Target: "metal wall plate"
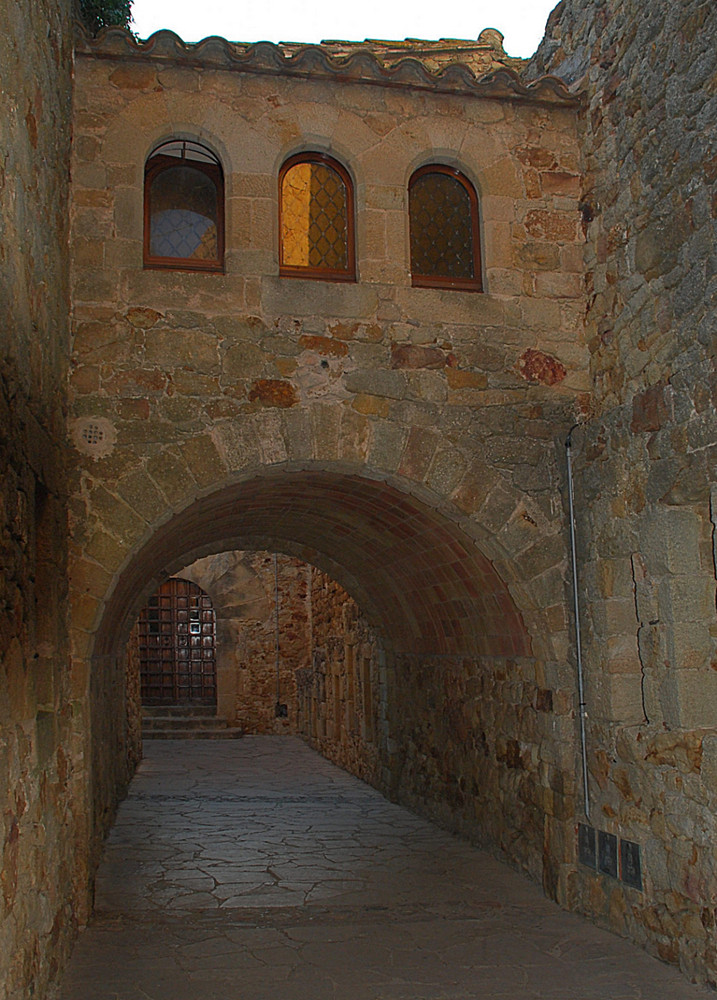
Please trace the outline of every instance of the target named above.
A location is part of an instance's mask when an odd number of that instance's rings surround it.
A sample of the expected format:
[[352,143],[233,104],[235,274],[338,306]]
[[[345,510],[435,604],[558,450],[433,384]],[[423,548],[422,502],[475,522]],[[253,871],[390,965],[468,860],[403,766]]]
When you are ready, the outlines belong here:
[[620,877],[625,884],[641,891],[642,891],[641,853],[639,844],[626,840],[620,840]]
[[593,869],[597,867],[596,832],[593,827],[582,823],[578,825],[578,859],[580,863]]
[[614,878],[618,878],[618,845],[616,835],[607,833],[603,831],[598,831],[598,870],[604,874],[608,875]]

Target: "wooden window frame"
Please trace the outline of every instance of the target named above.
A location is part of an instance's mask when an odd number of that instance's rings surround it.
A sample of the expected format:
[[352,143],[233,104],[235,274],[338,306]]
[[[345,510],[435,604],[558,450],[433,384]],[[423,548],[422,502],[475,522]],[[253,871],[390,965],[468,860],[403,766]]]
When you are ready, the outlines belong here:
[[417,181],[428,174],[444,174],[460,182],[469,197],[471,220],[471,236],[473,256],[474,278],[453,278],[448,276],[415,274],[413,270],[413,263],[411,259],[411,282],[414,287],[460,290],[478,292],[483,292],[482,263],[480,240],[480,223],[478,197],[475,188],[465,175],[455,168],[441,164],[428,164],[414,171],[410,179],[408,187],[409,205],[409,256],[411,249],[411,217],[410,206],[411,190]]
[[[279,276],[286,277],[341,282],[356,282],[356,267],[353,182],[346,168],[338,161],[324,153],[316,152],[304,152],[292,156],[285,161],[280,170],[278,180],[279,224]],[[344,270],[298,265],[288,265],[283,262],[283,201],[282,192],[284,178],[288,171],[300,163],[321,163],[333,169],[343,181],[346,193],[346,217],[347,265]]]
[[[224,241],[225,237],[224,222],[224,179],[221,164],[207,147],[202,146],[216,161],[211,163],[187,158],[168,155],[156,152],[149,157],[145,165],[144,188],[144,216],[143,265],[145,269],[157,269],[199,272],[224,273]],[[150,254],[151,225],[151,185],[158,175],[169,169],[181,165],[189,166],[203,173],[213,182],[217,195],[217,258],[212,260],[197,260],[190,258],[158,256]]]

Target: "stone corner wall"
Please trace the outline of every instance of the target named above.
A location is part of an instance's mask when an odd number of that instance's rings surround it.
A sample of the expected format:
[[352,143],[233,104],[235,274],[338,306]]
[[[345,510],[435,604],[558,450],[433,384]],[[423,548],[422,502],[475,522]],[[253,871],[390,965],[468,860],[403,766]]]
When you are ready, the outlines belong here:
[[68,199],[71,122],[71,5],[69,0],[30,0],[3,5],[3,29],[0,35],[0,221],[0,423],[0,741],[0,998],[41,997],[66,958],[75,930],[85,917],[88,904],[86,854],[82,816],[86,794],[82,756],[84,747],[82,690],[71,673],[68,633],[67,542],[67,498],[65,436],[69,282]]
[[554,72],[585,93],[580,124],[584,171],[582,207],[586,243],[587,337],[594,390],[592,416],[575,436],[580,577],[583,594],[592,823],[600,830],[637,843],[642,849],[643,892],[579,866],[571,893],[574,905],[645,945],[695,978],[717,983],[717,954],[714,948],[717,814],[717,639],[714,481],[717,468],[716,370],[717,228],[717,8],[714,3],[622,0],[588,3],[564,0],[551,17],[548,34],[527,73]]

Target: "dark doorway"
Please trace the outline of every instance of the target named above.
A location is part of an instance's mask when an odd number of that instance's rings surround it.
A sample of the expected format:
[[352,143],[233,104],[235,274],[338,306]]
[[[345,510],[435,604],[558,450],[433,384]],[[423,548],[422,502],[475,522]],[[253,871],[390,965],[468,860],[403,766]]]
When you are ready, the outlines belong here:
[[187,580],[172,577],[160,586],[139,614],[139,646],[142,704],[147,706],[166,705],[216,705],[215,614],[210,597],[197,585]]

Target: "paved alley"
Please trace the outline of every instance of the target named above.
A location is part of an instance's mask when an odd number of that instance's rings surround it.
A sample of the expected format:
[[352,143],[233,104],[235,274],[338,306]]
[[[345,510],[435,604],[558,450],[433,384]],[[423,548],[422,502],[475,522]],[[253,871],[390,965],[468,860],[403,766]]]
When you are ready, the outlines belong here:
[[539,888],[482,852],[382,798],[376,791],[326,761],[296,738],[268,736],[231,741],[154,741],[145,743],[145,757],[109,839],[97,883],[96,912],[91,926],[81,935],[59,996],[64,1000],[368,1000],[697,1000],[716,994],[689,984],[672,968],[545,900]]

